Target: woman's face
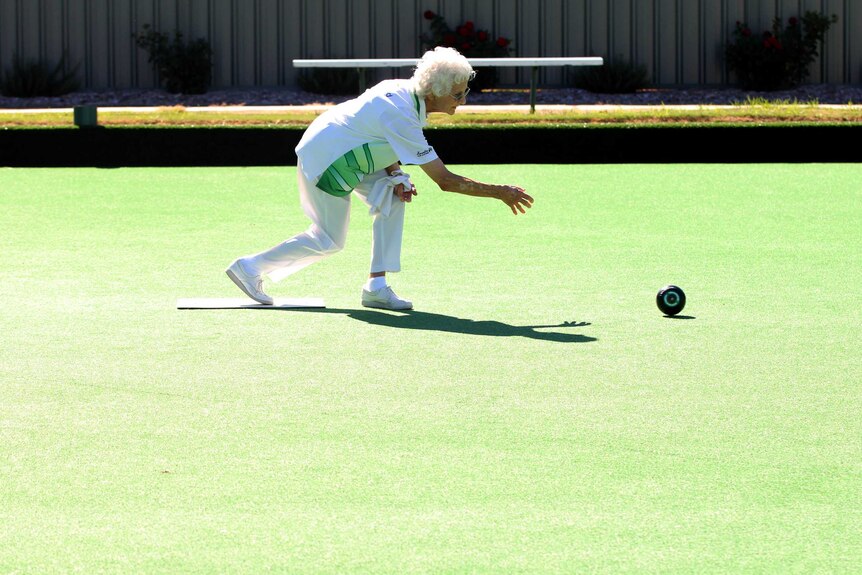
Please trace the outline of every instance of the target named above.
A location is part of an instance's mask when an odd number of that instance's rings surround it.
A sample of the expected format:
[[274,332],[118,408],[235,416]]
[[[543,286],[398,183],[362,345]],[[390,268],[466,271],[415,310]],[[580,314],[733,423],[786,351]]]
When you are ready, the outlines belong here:
[[426,100],[427,113],[442,112],[450,115],[454,114],[458,106],[466,102],[466,98],[469,91],[468,82],[464,81],[453,85],[452,90],[450,94],[438,97],[431,97]]

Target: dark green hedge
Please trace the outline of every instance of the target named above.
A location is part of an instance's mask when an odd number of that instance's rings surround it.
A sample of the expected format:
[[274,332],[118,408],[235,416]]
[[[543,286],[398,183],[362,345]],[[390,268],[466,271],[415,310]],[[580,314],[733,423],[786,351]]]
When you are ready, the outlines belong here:
[[[519,128],[498,130],[457,128],[430,129],[425,133],[444,161],[451,164],[536,163],[693,163],[788,162],[862,162],[862,148],[845,144],[860,140],[862,125],[807,126],[686,127]],[[160,129],[144,128],[41,129],[0,130],[0,166],[104,166],[215,166],[296,165],[294,149],[303,131],[295,129],[194,128]]]

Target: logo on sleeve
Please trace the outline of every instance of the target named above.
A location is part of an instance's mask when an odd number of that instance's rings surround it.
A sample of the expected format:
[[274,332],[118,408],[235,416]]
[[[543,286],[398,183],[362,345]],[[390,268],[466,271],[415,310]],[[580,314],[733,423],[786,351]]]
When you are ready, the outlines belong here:
[[430,147],[425,150],[417,152],[417,157],[422,157],[427,155],[433,152],[433,147]]

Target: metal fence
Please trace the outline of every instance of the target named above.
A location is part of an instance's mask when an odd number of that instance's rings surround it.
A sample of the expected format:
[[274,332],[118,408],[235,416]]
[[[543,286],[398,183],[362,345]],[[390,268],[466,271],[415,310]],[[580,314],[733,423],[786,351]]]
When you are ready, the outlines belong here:
[[[660,86],[721,85],[730,81],[722,54],[738,19],[758,31],[770,28],[773,17],[801,16],[807,9],[839,17],[827,34],[820,58],[811,68],[811,83],[859,84],[862,80],[862,0],[0,0],[0,70],[9,67],[15,56],[55,64],[65,54],[69,63],[80,65],[79,77],[85,88],[149,88],[159,83],[145,52],[135,46],[133,37],[146,23],[163,32],[181,31],[187,39],[206,38],[214,49],[214,87],[289,86],[296,84],[297,71],[291,64],[293,58],[414,57],[421,54],[420,36],[429,30],[422,13],[429,9],[444,16],[452,27],[470,19],[493,34],[511,37],[514,56],[599,56],[645,65],[653,83]],[[502,84],[525,84],[530,78],[516,70],[504,70],[501,75]],[[562,84],[566,79],[561,69],[542,70],[543,84]]]

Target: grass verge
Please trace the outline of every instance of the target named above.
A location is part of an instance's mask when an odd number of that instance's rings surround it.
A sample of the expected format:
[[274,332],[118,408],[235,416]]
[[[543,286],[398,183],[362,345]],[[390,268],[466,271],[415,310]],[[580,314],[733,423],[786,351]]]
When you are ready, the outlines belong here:
[[[591,125],[687,125],[854,124],[862,124],[862,105],[824,106],[814,103],[783,102],[773,103],[755,100],[749,100],[742,103],[726,106],[621,106],[617,107],[587,106],[567,109],[539,110],[535,115],[522,110],[457,114],[453,116],[435,115],[429,120],[432,127],[567,127]],[[320,112],[313,109],[276,110],[261,112],[259,108],[252,111],[220,110],[216,108],[205,111],[191,110],[181,106],[159,108],[149,111],[99,111],[99,124],[108,127],[218,127],[305,128]],[[0,114],[0,129],[28,128],[66,128],[74,126],[71,112],[48,111],[44,112],[11,111]]]

